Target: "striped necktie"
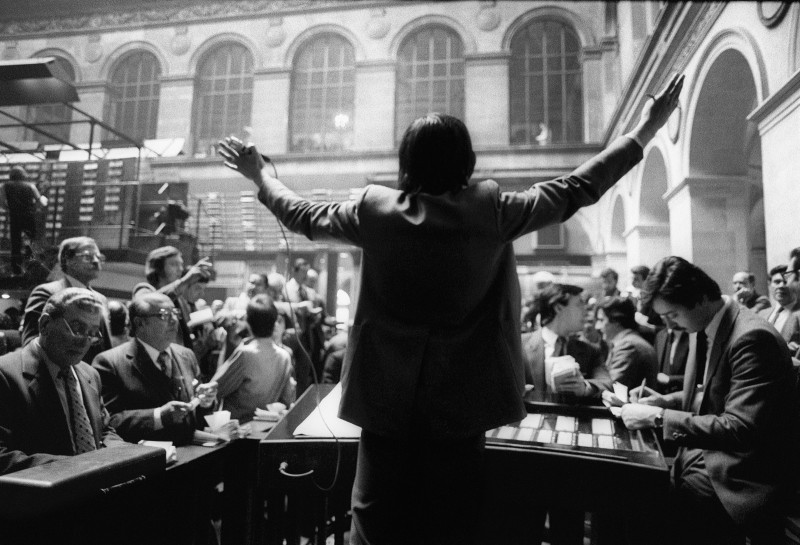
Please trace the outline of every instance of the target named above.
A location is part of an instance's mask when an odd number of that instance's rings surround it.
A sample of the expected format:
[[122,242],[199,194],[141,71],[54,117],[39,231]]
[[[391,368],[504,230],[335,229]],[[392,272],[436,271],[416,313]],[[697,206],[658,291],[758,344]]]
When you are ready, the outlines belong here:
[[73,439],[74,450],[75,454],[80,454],[96,450],[97,448],[90,421],[81,396],[78,386],[77,378],[70,367],[61,371],[59,375],[65,382],[65,390],[69,408]]

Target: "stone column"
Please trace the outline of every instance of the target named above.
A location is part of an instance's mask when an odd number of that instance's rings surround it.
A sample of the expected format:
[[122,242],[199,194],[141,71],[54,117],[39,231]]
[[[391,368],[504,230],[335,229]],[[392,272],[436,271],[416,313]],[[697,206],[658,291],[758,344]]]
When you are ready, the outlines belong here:
[[505,53],[468,55],[465,60],[465,122],[470,132],[473,144],[477,147],[490,146],[507,146],[509,142],[509,55]]
[[603,76],[603,48],[583,48],[583,77],[582,81],[584,105],[583,110],[584,142],[599,142],[603,140],[605,126],[603,113],[604,107]]
[[380,62],[362,62],[357,64],[355,78],[355,109],[353,123],[353,151],[384,151],[394,149],[395,145],[394,139],[396,118],[395,113],[395,105],[396,67],[394,62],[378,61]]
[[268,155],[286,153],[289,148],[289,110],[291,86],[291,72],[283,68],[278,69],[267,69],[257,70],[254,75],[252,111],[251,118],[252,136],[254,143]]
[[747,270],[749,261],[748,248],[749,187],[746,177],[737,176],[695,176],[686,178],[666,195],[670,212],[670,229],[672,253],[683,257],[699,266],[723,287],[728,286],[732,276],[737,270]]

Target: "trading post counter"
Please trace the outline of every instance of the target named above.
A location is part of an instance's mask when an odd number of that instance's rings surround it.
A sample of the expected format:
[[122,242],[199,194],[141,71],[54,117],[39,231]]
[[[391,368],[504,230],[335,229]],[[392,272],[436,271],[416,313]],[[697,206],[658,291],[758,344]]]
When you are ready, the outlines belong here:
[[[522,542],[529,533],[531,506],[566,506],[595,513],[591,524],[607,527],[597,539],[601,542],[624,542],[629,520],[644,521],[661,511],[669,485],[669,470],[652,430],[641,432],[628,430],[602,406],[573,403],[557,397],[545,398],[530,391],[526,398],[527,417],[519,423],[489,431],[486,436],[486,493],[483,542]],[[315,526],[319,528],[332,519],[336,522],[329,528],[341,543],[355,470],[358,440],[295,439],[292,431],[315,409],[317,396],[324,397],[333,387],[323,385],[311,388],[260,444],[260,487],[270,505],[284,505],[278,498],[300,494],[314,506]],[[299,522],[274,509],[268,518],[267,543],[281,543],[284,536],[291,536]],[[322,544],[325,532],[318,532],[317,542]],[[341,461],[337,470],[337,456]]]

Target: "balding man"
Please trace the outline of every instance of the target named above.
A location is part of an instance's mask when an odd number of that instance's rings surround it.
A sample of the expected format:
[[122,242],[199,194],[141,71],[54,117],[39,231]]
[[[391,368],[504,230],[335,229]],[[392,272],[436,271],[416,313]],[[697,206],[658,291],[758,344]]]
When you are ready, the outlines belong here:
[[97,372],[82,360],[91,345],[99,342],[103,312],[101,300],[92,292],[79,288],[67,288],[52,296],[45,305],[39,319],[39,336],[23,348],[0,358],[0,475],[47,463],[62,458],[124,443],[109,424],[109,416],[100,397],[100,379]]
[[178,322],[179,311],[168,296],[155,291],[138,297],[131,302],[129,312],[132,340],[97,356],[93,363],[102,378],[102,396],[112,416],[111,422],[126,441],[137,442],[142,439],[172,441],[179,445],[189,443],[202,418],[196,417],[192,399],[196,396],[201,403],[201,410],[209,408],[215,400],[216,392],[213,384],[201,384],[195,387],[195,380],[200,373],[193,350],[174,343]]
[[734,297],[739,303],[757,313],[762,310],[771,308],[771,303],[767,296],[758,294],[755,288],[755,275],[747,271],[740,271],[735,273],[732,279],[732,285],[734,292]]

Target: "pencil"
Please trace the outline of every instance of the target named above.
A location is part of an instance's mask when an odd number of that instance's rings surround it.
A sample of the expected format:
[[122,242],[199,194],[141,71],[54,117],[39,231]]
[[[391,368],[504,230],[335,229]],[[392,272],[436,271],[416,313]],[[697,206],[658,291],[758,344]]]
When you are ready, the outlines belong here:
[[642,380],[640,393],[637,399],[637,402],[643,398],[644,396],[646,385],[646,377],[642,379]]

